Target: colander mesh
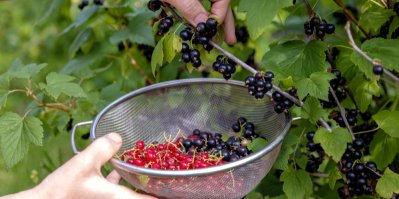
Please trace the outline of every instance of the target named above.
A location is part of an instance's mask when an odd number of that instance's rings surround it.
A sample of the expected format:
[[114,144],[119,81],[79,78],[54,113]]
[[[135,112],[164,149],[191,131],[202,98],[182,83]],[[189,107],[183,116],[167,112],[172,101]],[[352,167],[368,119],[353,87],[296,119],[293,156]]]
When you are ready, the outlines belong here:
[[[154,87],[143,92],[125,98],[107,109],[99,116],[94,131],[95,137],[100,137],[111,132],[117,132],[122,136],[123,144],[119,154],[131,148],[136,140],[143,140],[146,144],[156,141],[161,142],[165,141],[165,134],[174,136],[179,132],[185,135],[191,134],[194,129],[227,135],[235,135],[229,128],[240,117],[244,117],[255,124],[255,131],[264,136],[271,142],[282,133],[287,124],[287,117],[283,114],[276,114],[273,110],[273,104],[269,99],[257,100],[248,94],[247,90],[244,86],[221,81],[203,81],[192,83],[181,83],[164,86]],[[149,193],[168,198],[241,198],[254,188],[267,173],[277,157],[281,144],[261,158],[248,164],[234,169],[229,172],[225,172],[195,177],[157,177],[137,174],[126,169],[116,168],[123,178],[137,188]]]

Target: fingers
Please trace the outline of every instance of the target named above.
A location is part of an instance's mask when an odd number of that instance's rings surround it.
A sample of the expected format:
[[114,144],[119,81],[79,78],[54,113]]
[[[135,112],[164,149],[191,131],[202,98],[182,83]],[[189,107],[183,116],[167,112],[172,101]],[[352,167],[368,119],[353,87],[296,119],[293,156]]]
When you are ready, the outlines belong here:
[[232,11],[229,6],[229,8],[227,12],[226,17],[224,22],[224,26],[225,40],[227,44],[231,45],[235,43],[236,43],[235,28],[234,21],[234,17]]
[[197,0],[163,0],[168,3],[169,3],[175,7],[191,24],[195,26],[200,22],[204,22],[208,18],[206,10],[203,7],[201,3]]
[[119,184],[119,182],[121,178],[121,177],[117,171],[115,170],[113,170],[106,178],[109,182],[115,184]]
[[115,133],[111,133],[99,138],[92,143],[91,145],[78,155],[82,160],[83,161],[87,161],[89,165],[92,165],[98,169],[110,159],[114,156],[114,154],[118,151],[122,144],[122,140],[119,134]]
[[210,17],[217,19],[218,22],[223,23],[224,21],[228,10],[230,10],[229,3],[230,5],[230,0],[212,0],[213,5],[212,3],[211,15]]
[[119,199],[133,198],[138,199],[156,199],[156,198],[151,196],[138,193],[131,190],[125,187],[117,185],[113,185],[113,187],[109,186],[107,186],[107,190],[114,193],[112,198]]

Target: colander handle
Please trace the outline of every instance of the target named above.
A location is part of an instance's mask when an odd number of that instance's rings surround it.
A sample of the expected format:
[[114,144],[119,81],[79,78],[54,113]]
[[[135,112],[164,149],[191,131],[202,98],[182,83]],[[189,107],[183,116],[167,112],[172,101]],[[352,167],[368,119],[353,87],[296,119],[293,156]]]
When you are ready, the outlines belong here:
[[94,122],[92,121],[85,121],[87,122],[82,122],[75,124],[72,130],[71,135],[71,141],[72,149],[75,154],[78,154],[80,152],[77,148],[75,142],[75,134],[78,127],[83,126],[91,125]]

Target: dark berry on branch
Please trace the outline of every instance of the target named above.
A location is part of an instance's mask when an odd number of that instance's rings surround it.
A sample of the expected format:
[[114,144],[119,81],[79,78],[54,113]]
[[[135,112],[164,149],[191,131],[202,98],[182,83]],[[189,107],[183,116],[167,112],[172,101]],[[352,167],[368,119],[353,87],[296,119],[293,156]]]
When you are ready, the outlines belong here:
[[188,53],[183,53],[182,56],[182,61],[185,63],[189,63],[191,61],[190,56],[190,54]]
[[259,91],[255,93],[255,98],[258,99],[262,99],[264,97],[264,93],[261,91]]
[[215,71],[219,71],[220,65],[222,65],[218,62],[214,62],[212,66],[213,70]]
[[157,0],[150,0],[147,5],[149,10],[154,11],[154,12],[160,9],[161,7],[161,1]]
[[100,6],[104,4],[104,0],[94,0],[93,4],[94,3],[96,5]]
[[311,28],[315,28],[316,27],[321,23],[320,18],[319,18],[315,16],[311,18],[310,22]]
[[190,57],[192,61],[198,59],[200,56],[200,52],[196,49],[194,49],[190,51]]
[[335,32],[335,26],[332,24],[327,24],[325,28],[325,32],[328,34],[331,34]]
[[248,76],[245,81],[245,83],[247,86],[251,85],[251,86],[255,85],[256,80],[255,77],[251,76]]
[[186,43],[182,43],[182,47],[181,52],[186,53],[190,52],[190,48],[188,44]]
[[229,73],[225,73],[224,75],[223,73],[223,77],[226,81],[227,80],[231,79],[232,75]]
[[196,68],[200,67],[202,63],[201,60],[202,59],[194,59],[196,60],[192,60],[192,64],[194,68]]
[[240,124],[236,123],[232,125],[232,130],[235,132],[240,132],[241,128]]
[[262,73],[259,72],[255,74],[255,78],[258,80],[262,80],[263,76],[262,77]]
[[273,100],[277,102],[281,102],[284,98],[279,92],[275,91],[272,93],[272,96]]
[[207,27],[210,29],[216,29],[218,24],[216,20],[212,18],[208,18],[206,22]]
[[180,33],[180,37],[183,41],[187,41],[191,39],[192,35],[192,33],[191,33],[187,30],[182,30]]
[[279,114],[284,112],[284,107],[283,106],[279,104],[275,104],[274,107],[274,111]]
[[271,81],[274,77],[274,73],[269,71],[266,71],[265,76],[264,74],[265,81]]
[[207,32],[207,27],[205,23],[203,22],[201,22],[197,24],[196,29],[200,34],[203,34]]
[[383,73],[383,67],[380,65],[373,65],[373,73],[377,75],[382,75]]
[[312,141],[314,137],[315,133],[314,131],[311,131],[306,134],[306,138],[310,141]]

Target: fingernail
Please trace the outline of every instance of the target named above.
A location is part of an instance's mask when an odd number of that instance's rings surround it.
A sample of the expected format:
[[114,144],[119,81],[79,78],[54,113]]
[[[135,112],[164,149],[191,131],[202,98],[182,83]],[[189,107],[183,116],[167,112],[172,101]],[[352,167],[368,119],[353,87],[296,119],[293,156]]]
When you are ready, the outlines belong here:
[[107,134],[105,137],[111,141],[112,143],[113,141],[113,146],[117,149],[119,148],[122,142],[121,136],[119,134],[115,133],[109,133],[111,134]]
[[194,21],[195,25],[194,23],[195,27],[198,23],[202,22],[205,22],[207,19],[207,15],[205,13],[202,13],[198,14],[194,19]]

